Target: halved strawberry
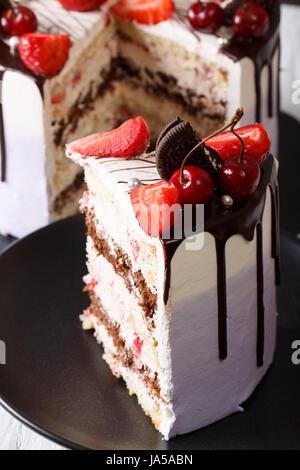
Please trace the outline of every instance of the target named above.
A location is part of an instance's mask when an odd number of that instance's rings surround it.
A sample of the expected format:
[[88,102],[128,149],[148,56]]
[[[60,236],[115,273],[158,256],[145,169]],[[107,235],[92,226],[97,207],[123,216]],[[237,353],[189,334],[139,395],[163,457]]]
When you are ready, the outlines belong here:
[[97,9],[101,5],[108,0],[58,0],[62,5],[65,9],[69,10],[80,11],[89,11]]
[[[244,142],[245,146],[245,150],[244,157],[251,157],[258,161],[259,164],[265,160],[269,154],[271,143],[267,132],[262,124],[258,123],[242,127],[236,130],[237,134],[240,135]],[[206,143],[206,145],[215,149],[219,154],[221,158],[225,161],[230,158],[239,156],[241,152],[241,143],[231,131],[227,131],[209,139]]]
[[135,21],[139,23],[146,24],[156,24],[160,22],[165,21],[169,19],[173,13],[174,9],[174,5],[173,0],[119,0],[116,4],[112,5],[111,10],[116,17],[122,20]]
[[19,46],[19,50],[21,58],[26,66],[35,73],[46,76],[53,76],[58,74],[64,66],[68,58],[71,42],[68,35],[42,34],[29,33],[23,35],[20,39]]
[[173,226],[180,210],[179,197],[179,191],[173,184],[167,181],[163,181],[153,184],[144,186],[140,186],[131,190],[130,195],[134,211],[141,227],[149,236],[157,236],[161,235]]
[[123,158],[133,157],[137,156],[144,152],[150,143],[150,131],[145,121],[140,116],[133,119],[129,119],[117,128],[109,132],[99,133],[88,136],[72,143],[68,147],[70,151],[78,153],[85,157],[91,156],[101,158],[108,157]]

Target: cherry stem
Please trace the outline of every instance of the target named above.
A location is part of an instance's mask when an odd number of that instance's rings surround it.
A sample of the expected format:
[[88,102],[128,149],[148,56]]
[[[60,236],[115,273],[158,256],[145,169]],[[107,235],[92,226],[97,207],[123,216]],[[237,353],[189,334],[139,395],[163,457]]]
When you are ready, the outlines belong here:
[[[181,165],[180,172],[180,184],[184,185],[187,181],[184,177],[184,167],[187,161],[194,152],[197,149],[202,146],[205,142],[219,134],[230,128],[231,132],[233,132],[234,127],[235,127],[242,117],[244,113],[242,107],[237,109],[234,115],[230,121],[226,123],[223,127],[216,131],[211,134],[203,140],[200,141],[197,145],[193,147],[185,157]],[[244,144],[241,138],[235,132],[234,134],[241,140],[242,144],[242,152],[240,158],[242,159],[243,158],[244,148]]]
[[238,135],[235,131],[233,127],[230,129],[233,134],[238,138],[241,143],[242,148],[241,149],[241,153],[239,157],[239,165],[242,165],[244,162],[243,158],[245,149],[245,145],[243,140],[240,135]]

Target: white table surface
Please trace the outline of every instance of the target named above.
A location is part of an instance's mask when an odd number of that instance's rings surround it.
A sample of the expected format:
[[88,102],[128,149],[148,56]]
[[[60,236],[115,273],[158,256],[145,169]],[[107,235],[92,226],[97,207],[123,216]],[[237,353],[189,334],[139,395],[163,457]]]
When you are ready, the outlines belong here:
[[0,450],[62,450],[63,448],[56,444],[44,438],[35,432],[26,427],[10,415],[7,411],[0,407]]
[[[299,32],[300,18],[300,7],[296,6],[282,6],[282,23],[281,27],[282,33],[282,78],[281,89],[283,90],[281,107],[283,111],[293,115],[299,119],[299,111],[300,107],[293,106],[291,102],[291,84],[293,80],[300,79],[300,61],[294,61],[295,57],[298,57],[298,44],[297,33]],[[19,422],[0,406],[0,450],[63,450],[62,447],[39,435]],[[291,32],[293,33],[293,38]]]

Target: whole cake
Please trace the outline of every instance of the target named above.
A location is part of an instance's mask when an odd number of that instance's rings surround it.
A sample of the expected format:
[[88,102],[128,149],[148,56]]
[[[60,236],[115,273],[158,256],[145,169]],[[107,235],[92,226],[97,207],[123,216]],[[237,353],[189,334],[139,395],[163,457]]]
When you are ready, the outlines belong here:
[[[277,127],[279,35],[279,8],[277,0],[258,0],[245,7],[240,0],[226,1],[214,7],[214,19],[208,24],[201,24],[201,14],[187,8],[191,2],[174,2],[170,0],[122,0],[115,2],[100,0],[27,0],[13,3],[28,7],[35,15],[36,19],[24,14],[20,23],[4,12],[0,45],[0,76],[2,83],[2,97],[0,109],[1,161],[0,202],[0,232],[21,236],[50,222],[74,213],[83,190],[83,175],[76,165],[64,158],[64,148],[66,143],[97,131],[108,131],[127,119],[142,114],[147,121],[154,141],[162,127],[177,115],[190,122],[199,135],[204,136],[221,126],[239,105],[243,106],[245,114],[244,122],[262,122],[270,135],[273,145],[272,152],[276,154]],[[254,9],[257,24],[248,26],[247,19]],[[233,22],[236,14],[245,19],[242,28]],[[1,0],[2,11],[9,6],[9,1]]]
[[227,126],[230,130],[212,137],[206,143],[199,138],[189,123],[179,118],[172,120],[163,130],[157,141],[155,151],[147,153],[150,137],[149,127],[141,117],[129,120],[111,132],[95,134],[67,145],[67,156],[83,168],[88,189],[81,200],[81,211],[86,214],[87,236],[87,274],[84,279],[91,303],[81,316],[84,330],[94,329],[96,340],[104,346],[104,358],[115,375],[124,379],[131,394],[135,394],[142,408],[166,439],[200,428],[242,409],[242,403],[248,398],[262,378],[273,360],[276,336],[276,285],[279,281],[278,215],[278,192],[275,160],[269,152],[270,142],[265,129],[259,123],[233,130],[242,115],[240,108]]

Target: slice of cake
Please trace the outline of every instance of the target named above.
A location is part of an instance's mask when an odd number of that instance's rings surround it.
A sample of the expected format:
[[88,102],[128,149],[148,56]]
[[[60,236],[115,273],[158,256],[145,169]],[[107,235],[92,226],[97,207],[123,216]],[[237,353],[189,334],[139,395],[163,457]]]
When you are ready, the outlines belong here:
[[[37,31],[21,37],[18,49],[18,37],[3,34],[0,38],[0,79],[2,83],[0,114],[0,231],[22,236],[50,222],[75,213],[84,186],[82,170],[63,157],[66,143],[98,131],[107,131],[129,118],[142,114],[149,124],[154,142],[164,124],[178,115],[189,121],[200,135],[207,135],[222,125],[240,104],[244,107],[245,122],[261,121],[271,136],[273,151],[276,155],[278,107],[279,7],[277,0],[266,0],[264,4],[269,20],[265,34],[260,37],[244,39],[236,35],[230,25],[239,2],[224,2],[219,8],[224,9],[222,24],[215,32],[204,33],[191,26],[187,19],[188,2],[167,0],[143,1],[138,10],[123,8],[123,3],[110,1],[88,3],[93,6],[101,3],[100,8],[89,11],[75,11],[64,8],[64,0],[22,0],[14,3],[30,8],[37,18]],[[85,0],[75,2],[78,9],[84,10]],[[5,1],[0,6],[7,7],[9,2]]]
[[[228,126],[231,130],[210,139],[205,147],[188,122],[176,118],[163,131],[158,139],[155,152],[147,153],[150,136],[148,127],[141,117],[130,120],[114,131],[86,137],[67,146],[66,155],[83,168],[88,189],[81,200],[81,210],[86,214],[87,236],[87,274],[84,279],[92,303],[81,316],[84,330],[94,329],[96,340],[104,346],[104,358],[115,375],[123,378],[131,394],[135,394],[142,408],[166,439],[204,426],[242,409],[241,404],[248,398],[262,378],[273,360],[276,332],[276,308],[275,285],[278,280],[278,197],[275,161],[269,153],[270,142],[263,126],[255,125],[239,129],[234,136],[234,127],[241,116],[240,109]],[[203,218],[195,224],[198,209]]]

